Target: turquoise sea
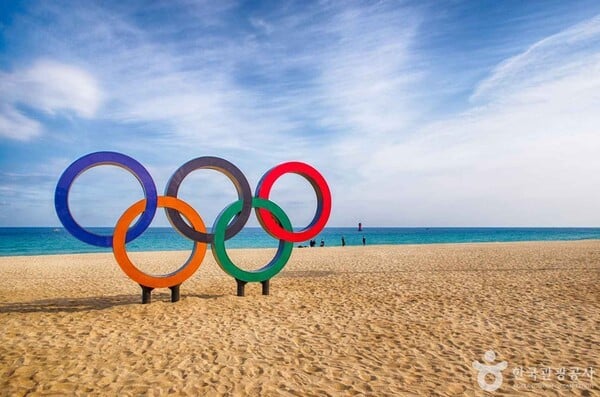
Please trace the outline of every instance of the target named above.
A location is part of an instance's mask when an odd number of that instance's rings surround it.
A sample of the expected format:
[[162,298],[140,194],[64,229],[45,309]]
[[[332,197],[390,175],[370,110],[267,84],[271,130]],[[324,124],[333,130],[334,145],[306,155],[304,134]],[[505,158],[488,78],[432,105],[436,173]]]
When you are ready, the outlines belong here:
[[[444,243],[489,242],[534,241],[600,239],[600,228],[427,228],[363,228],[363,232],[358,232],[356,228],[340,228],[332,227],[326,229],[316,237],[317,247],[322,239],[326,246],[340,246],[342,235],[348,245],[362,245],[363,235],[367,245],[380,244],[421,244]],[[88,245],[77,240],[62,228],[0,228],[0,256],[61,254],[99,252],[110,252],[111,248],[101,248]],[[150,228],[140,237],[127,245],[129,251],[138,251],[187,250],[192,248],[192,242],[181,236],[171,228]],[[276,247],[278,243],[258,227],[248,227],[226,243],[227,248],[257,248]],[[89,228],[94,232],[107,235],[112,233],[112,228]],[[295,245],[308,245],[308,242]]]

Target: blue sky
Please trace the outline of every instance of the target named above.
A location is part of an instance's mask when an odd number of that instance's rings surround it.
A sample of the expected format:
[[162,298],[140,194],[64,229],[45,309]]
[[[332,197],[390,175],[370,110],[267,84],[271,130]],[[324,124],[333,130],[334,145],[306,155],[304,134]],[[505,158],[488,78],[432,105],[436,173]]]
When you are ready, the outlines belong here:
[[[320,170],[329,182],[334,200],[330,226],[353,226],[359,221],[371,226],[600,226],[600,186],[596,183],[600,168],[600,3],[592,1],[304,2],[214,2],[210,1],[120,2],[6,1],[0,11],[0,226],[58,226],[53,204],[53,191],[60,174],[72,161],[87,153],[102,150],[120,151],[137,159],[148,168],[161,192],[172,172],[187,160],[206,155],[225,157],[244,171],[253,189],[265,171],[284,160],[306,161]],[[82,175],[73,186],[70,202],[76,219],[84,226],[112,226],[124,210],[143,195],[133,175],[109,166],[95,168]],[[180,197],[191,203],[210,226],[221,209],[237,197],[226,177],[210,171],[196,171],[183,184]],[[316,203],[308,183],[290,174],[276,183],[272,198],[285,209],[297,227],[311,220]],[[166,226],[165,216],[158,216],[153,225]]]

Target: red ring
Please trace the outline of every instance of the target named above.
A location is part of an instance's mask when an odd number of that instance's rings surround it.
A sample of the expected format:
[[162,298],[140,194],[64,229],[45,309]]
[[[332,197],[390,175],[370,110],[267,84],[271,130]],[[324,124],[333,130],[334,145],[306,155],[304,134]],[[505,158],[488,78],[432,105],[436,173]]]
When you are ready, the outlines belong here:
[[256,197],[267,200],[269,200],[269,195],[274,182],[282,175],[288,173],[295,173],[307,179],[317,194],[317,211],[311,223],[305,228],[298,232],[291,232],[287,231],[281,227],[273,215],[264,209],[258,208],[256,210],[257,217],[261,225],[269,234],[275,238],[291,242],[299,242],[306,241],[314,237],[323,230],[329,218],[331,210],[331,194],[328,186],[323,176],[314,168],[306,163],[298,162],[287,162],[276,166],[265,173],[258,184],[256,192]]

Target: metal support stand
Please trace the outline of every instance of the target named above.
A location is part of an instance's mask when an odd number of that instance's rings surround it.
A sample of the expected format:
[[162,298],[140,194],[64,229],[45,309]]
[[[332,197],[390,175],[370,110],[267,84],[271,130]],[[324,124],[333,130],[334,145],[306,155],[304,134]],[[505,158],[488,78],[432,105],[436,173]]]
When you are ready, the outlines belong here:
[[241,297],[245,296],[245,286],[247,283],[247,282],[240,280],[236,278],[237,288],[237,296]]
[[[246,296],[245,295],[245,287],[247,283],[246,281],[240,280],[236,278],[237,288],[237,296],[242,297]],[[261,281],[262,289],[262,295],[269,295],[270,291],[269,286],[270,288],[270,280],[264,280],[266,281]]]
[[180,285],[181,284],[177,285],[169,287],[169,288],[171,291],[171,302],[178,302],[180,299]]
[[262,286],[262,295],[269,295],[269,281],[271,280],[266,280],[261,282]]
[[144,286],[140,284],[140,285],[142,289],[142,304],[149,304],[151,301],[151,293],[154,288]]

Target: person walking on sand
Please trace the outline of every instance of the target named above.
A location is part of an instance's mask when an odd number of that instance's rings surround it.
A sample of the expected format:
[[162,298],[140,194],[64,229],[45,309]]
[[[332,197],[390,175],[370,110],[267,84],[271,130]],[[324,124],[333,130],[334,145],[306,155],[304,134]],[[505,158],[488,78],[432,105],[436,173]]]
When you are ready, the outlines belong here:
[[342,247],[344,247],[346,244],[344,237],[342,235],[341,240]]
[[366,244],[366,239],[364,235],[363,234],[362,241],[363,246],[367,245]]

